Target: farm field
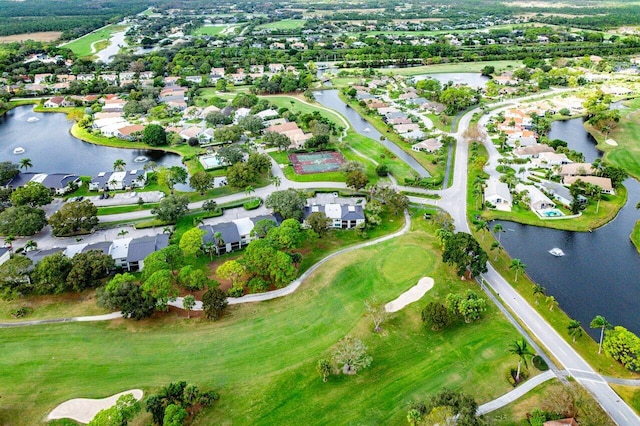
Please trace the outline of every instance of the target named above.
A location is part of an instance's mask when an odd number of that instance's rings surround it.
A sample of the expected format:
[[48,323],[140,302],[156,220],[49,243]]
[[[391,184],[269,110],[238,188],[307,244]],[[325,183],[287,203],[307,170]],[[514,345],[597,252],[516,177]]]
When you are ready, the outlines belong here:
[[[473,324],[457,324],[442,332],[427,331],[420,320],[420,311],[429,300],[443,300],[449,292],[462,293],[476,285],[458,280],[453,270],[442,263],[432,227],[416,214],[409,234],[381,244],[336,257],[315,271],[297,292],[290,296],[269,302],[232,307],[224,318],[217,322],[169,317],[136,322],[120,320],[111,322],[63,324],[0,330],[4,355],[0,361],[0,392],[3,396],[0,424],[35,425],[58,403],[72,397],[100,397],[132,388],[141,388],[148,392],[171,381],[186,380],[203,388],[220,390],[221,400],[197,418],[195,424],[286,424],[293,418],[306,424],[327,424],[335,421],[337,412],[344,423],[405,425],[409,403],[425,399],[445,386],[470,393],[482,403],[497,397],[511,389],[504,376],[504,370],[517,362],[505,349],[519,335],[491,304],[483,319]],[[374,360],[371,367],[352,377],[333,376],[324,384],[315,370],[317,360],[330,357],[332,346],[346,334],[362,338]],[[384,324],[382,333],[373,333],[371,321],[365,316],[364,301],[375,295],[381,301],[392,300],[412,286],[423,276],[434,277],[436,285],[421,300],[404,308]]]
[[[92,52],[92,44],[104,41],[104,42],[108,42],[109,39],[114,32],[121,31],[127,27],[120,25],[109,25],[102,28],[77,39],[65,44],[61,45],[61,47],[65,47],[72,50],[78,57],[85,57],[93,54],[96,52]],[[108,46],[107,43],[103,48]]]
[[0,37],[0,44],[6,43],[19,42],[29,40],[46,42],[50,42],[59,39],[63,32],[53,31],[48,31],[46,32],[37,32],[21,34],[17,34],[8,36],[4,36]]

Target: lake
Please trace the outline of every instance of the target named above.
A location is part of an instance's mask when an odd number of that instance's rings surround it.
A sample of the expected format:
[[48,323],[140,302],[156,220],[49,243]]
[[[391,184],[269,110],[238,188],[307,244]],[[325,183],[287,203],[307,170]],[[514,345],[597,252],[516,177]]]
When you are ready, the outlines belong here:
[[[640,316],[637,311],[640,298],[640,256],[628,237],[640,215],[634,206],[640,201],[640,183],[633,179],[627,179],[624,184],[628,191],[628,201],[615,219],[608,224],[590,233],[568,232],[518,224],[511,222],[494,222],[502,224],[506,232],[501,235],[501,242],[511,257],[521,259],[527,266],[526,272],[533,280],[546,288],[548,294],[555,297],[564,311],[572,318],[579,320],[587,332],[595,339],[599,338],[599,332],[589,328],[589,324],[596,315],[604,315],[613,325],[621,325],[640,335]],[[584,153],[588,162],[602,155],[595,147],[595,141],[582,126],[582,118],[559,122],[553,122],[549,137],[567,141],[570,148]],[[547,251],[557,246],[565,252],[564,257],[554,257]]]
[[[94,175],[101,171],[112,171],[115,160],[122,159],[127,163],[126,169],[141,169],[145,164],[133,162],[137,157],[144,156],[162,166],[182,166],[180,155],[153,150],[114,148],[86,143],[72,136],[69,131],[73,123],[66,119],[66,115],[61,113],[36,113],[32,111],[33,106],[27,105],[10,110],[4,116],[0,116],[0,161],[10,161],[18,164],[22,158],[30,158],[33,164],[31,171],[49,173],[74,173],[80,175]],[[26,149],[23,155],[13,155],[13,150],[18,147]],[[36,117],[38,121],[30,122],[26,120]]]

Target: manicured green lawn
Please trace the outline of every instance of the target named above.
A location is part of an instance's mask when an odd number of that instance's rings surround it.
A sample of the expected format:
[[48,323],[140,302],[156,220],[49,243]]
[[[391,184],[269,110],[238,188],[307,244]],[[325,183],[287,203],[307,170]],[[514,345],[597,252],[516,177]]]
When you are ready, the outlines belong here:
[[194,35],[207,35],[211,36],[218,35],[226,29],[230,27],[236,27],[236,25],[205,25],[195,30]]
[[92,43],[109,39],[113,33],[120,31],[126,28],[125,26],[109,25],[96,31],[79,38],[63,46],[71,50],[79,57],[83,57],[92,55],[91,46]]
[[631,241],[639,252],[640,254],[640,220],[638,220],[634,226],[634,227],[630,236]]
[[[0,424],[30,425],[39,423],[56,404],[73,397],[101,397],[132,388],[141,388],[148,392],[171,381],[183,380],[220,391],[221,399],[214,407],[203,412],[194,424],[290,424],[292,418],[303,424],[331,424],[339,417],[342,424],[406,424],[406,412],[411,401],[424,399],[445,386],[470,393],[483,403],[511,389],[504,378],[504,370],[517,361],[505,351],[508,344],[519,335],[492,305],[484,319],[472,325],[459,325],[438,333],[425,330],[420,319],[420,310],[430,300],[443,298],[451,291],[462,292],[474,284],[458,280],[452,270],[441,263],[432,234],[425,232],[427,223],[417,218],[413,232],[401,238],[335,258],[315,272],[294,295],[269,302],[232,307],[223,319],[214,323],[198,319],[159,318],[142,321],[119,321],[99,323],[75,323],[2,330],[3,355],[0,359],[0,393],[3,397]],[[373,366],[354,377],[332,377],[324,384],[314,369],[318,359],[330,356],[332,346],[347,333],[362,338],[373,358]],[[371,321],[365,317],[364,301],[374,295],[381,301],[390,301],[415,284],[421,276],[433,276],[437,284],[422,300],[395,314],[383,327],[383,333],[373,334]]]
[[604,159],[614,165],[625,169],[629,174],[637,179],[640,179],[640,98],[625,103],[630,108],[627,110],[621,110],[621,119],[619,123],[610,133],[607,139],[613,139],[619,146],[612,146],[605,143],[606,136],[589,127],[589,129],[592,135],[597,139],[598,143],[597,147],[601,150],[605,152]]
[[399,183],[403,183],[405,178],[410,178],[412,169],[403,161],[398,158],[380,143],[370,138],[361,135],[351,130],[349,130],[344,140],[347,145],[357,150],[357,151],[381,164],[386,164],[389,168],[392,174]]
[[392,73],[395,75],[415,75],[431,73],[444,73],[467,72],[479,72],[486,66],[494,66],[497,72],[503,71],[509,69],[515,69],[521,65],[521,61],[503,60],[499,61],[459,62],[440,64],[428,65],[416,67],[404,68],[382,69],[379,72],[386,73]]
[[306,24],[306,20],[298,19],[285,19],[285,20],[264,24],[257,27],[257,29],[263,29],[284,30],[292,30],[296,29],[301,28]]

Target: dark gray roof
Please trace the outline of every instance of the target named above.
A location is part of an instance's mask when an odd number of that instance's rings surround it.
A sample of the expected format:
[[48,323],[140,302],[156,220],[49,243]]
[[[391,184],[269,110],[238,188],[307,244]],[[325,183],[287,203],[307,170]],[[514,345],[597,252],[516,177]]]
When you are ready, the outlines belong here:
[[[341,205],[342,213],[342,220],[354,220],[365,219],[365,218],[362,206],[353,206]],[[353,211],[349,211],[349,207],[353,207]]]
[[129,244],[127,258],[127,262],[136,262],[140,261],[153,252],[163,249],[169,245],[169,238],[168,234],[159,234],[154,236],[150,236],[133,239]]
[[109,254],[109,250],[112,244],[112,242],[108,241],[104,241],[106,242],[101,242],[90,244],[89,244],[84,248],[82,249],[82,253],[85,253],[92,250],[100,251],[104,253],[105,254]]
[[390,119],[404,118],[408,118],[408,117],[404,112],[398,111],[400,112],[394,112],[388,113],[385,115],[385,119],[389,120]]
[[0,257],[9,251],[9,249],[5,247],[0,247]]
[[44,258],[48,256],[59,252],[63,252],[65,248],[53,248],[51,249],[30,251],[24,254],[30,259],[31,259],[34,265],[39,262]]
[[54,188],[58,189],[61,188],[65,188],[69,183],[80,179],[81,178],[77,175],[65,173],[56,173],[52,174],[48,174],[42,183],[45,187],[50,188]]
[[220,232],[222,239],[225,243],[237,243],[241,241],[241,238],[239,232],[235,223],[231,222],[221,223],[209,226],[209,230],[205,229],[207,233],[203,238],[203,240],[205,243],[213,240],[213,236],[216,232]]

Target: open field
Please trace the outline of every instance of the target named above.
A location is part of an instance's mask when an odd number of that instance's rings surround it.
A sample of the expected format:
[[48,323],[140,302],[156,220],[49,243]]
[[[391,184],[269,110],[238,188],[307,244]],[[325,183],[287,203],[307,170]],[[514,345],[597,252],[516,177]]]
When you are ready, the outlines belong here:
[[45,32],[37,32],[21,34],[17,34],[8,36],[4,36],[0,37],[0,44],[4,43],[19,42],[29,40],[48,42],[54,41],[60,38],[62,32],[52,31]]
[[115,32],[121,31],[127,27],[124,26],[112,25],[108,25],[68,43],[61,45],[61,46],[72,50],[77,56],[82,57],[89,56],[93,54],[91,47],[93,43],[103,41],[108,41],[112,34]]
[[235,30],[240,27],[237,25],[205,25],[195,30],[194,35],[206,35],[210,36],[221,35],[229,35],[234,34]]
[[474,72],[479,72],[486,66],[494,66],[497,73],[509,69],[514,69],[521,66],[521,61],[511,60],[501,60],[499,61],[467,62],[459,62],[421,66],[417,67],[401,68],[392,68],[380,69],[380,72],[387,74],[391,73],[395,75],[416,75],[434,73]]
[[296,29],[301,28],[305,25],[306,21],[301,19],[285,19],[285,20],[264,24],[255,28],[258,29],[287,30],[292,30]]
[[[420,310],[430,299],[443,299],[450,291],[465,292],[470,284],[458,280],[452,270],[440,262],[436,243],[426,222],[415,218],[413,232],[395,240],[337,257],[318,269],[294,295],[269,302],[232,307],[223,319],[214,323],[199,319],[186,320],[173,317],[136,322],[120,320],[104,323],[79,323],[0,330],[4,355],[0,360],[0,394],[4,395],[0,413],[0,424],[35,425],[58,403],[73,397],[100,397],[134,387],[149,391],[174,380],[185,380],[205,389],[219,389],[221,397],[220,402],[197,418],[195,424],[287,424],[293,418],[304,424],[327,424],[335,421],[337,412],[344,423],[406,425],[406,412],[411,401],[424,399],[445,386],[470,393],[483,403],[510,390],[503,371],[517,362],[505,349],[519,335],[492,305],[479,323],[457,325],[438,333],[425,330],[420,319]],[[330,356],[332,346],[347,333],[362,338],[373,358],[373,366],[354,377],[332,377],[324,384],[314,369],[318,359]],[[412,286],[423,276],[434,277],[436,285],[419,303],[411,304],[383,325],[383,333],[373,334],[371,321],[365,317],[364,301],[374,295],[381,301],[390,301]]]

